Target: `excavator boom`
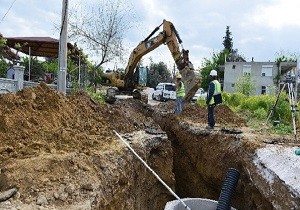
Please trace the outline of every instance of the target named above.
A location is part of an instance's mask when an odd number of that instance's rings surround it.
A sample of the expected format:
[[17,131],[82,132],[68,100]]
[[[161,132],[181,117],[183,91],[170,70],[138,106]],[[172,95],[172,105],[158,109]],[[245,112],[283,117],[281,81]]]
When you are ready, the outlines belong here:
[[[193,97],[199,86],[200,81],[200,77],[198,72],[194,71],[193,65],[189,60],[188,55],[189,51],[184,49],[181,51],[179,46],[182,42],[180,37],[173,24],[170,21],[164,20],[162,24],[154,29],[146,39],[139,43],[139,44],[132,52],[129,58],[128,64],[125,70],[125,88],[132,88],[136,85],[132,78],[134,74],[135,69],[138,63],[144,55],[152,51],[161,45],[166,44],[168,48],[171,53],[174,60],[179,71],[182,76],[182,80],[185,85],[186,94],[185,99],[187,101],[191,101]],[[152,37],[159,29],[163,25],[163,29],[156,37]]]
[[[114,87],[124,90],[132,90],[136,89],[138,85],[135,75],[135,71],[138,64],[143,56],[148,53],[152,51],[161,45],[166,44],[168,48],[171,53],[174,60],[179,71],[182,76],[182,80],[184,83],[186,92],[185,101],[191,101],[199,86],[200,81],[200,77],[198,72],[194,70],[192,63],[189,61],[188,50],[180,50],[180,46],[179,46],[182,42],[177,31],[174,26],[170,21],[164,20],[163,19],[163,23],[157,27],[141,42],[138,45],[132,52],[129,58],[127,66],[125,69],[124,75],[113,73],[109,74],[105,74],[104,77],[109,79]],[[164,29],[156,36],[152,37],[160,28],[162,25]]]

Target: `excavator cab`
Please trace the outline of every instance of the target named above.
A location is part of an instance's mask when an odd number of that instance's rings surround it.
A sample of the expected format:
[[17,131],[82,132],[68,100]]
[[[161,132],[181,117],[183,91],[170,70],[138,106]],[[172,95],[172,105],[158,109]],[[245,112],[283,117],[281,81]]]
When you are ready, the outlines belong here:
[[105,102],[112,104],[116,101],[116,96],[119,95],[130,95],[135,99],[143,100],[143,101],[147,103],[149,98],[142,95],[142,91],[147,84],[148,74],[148,70],[146,67],[138,65],[135,70],[133,76],[125,80],[128,84],[135,84],[133,85],[124,87],[124,77],[118,72],[111,72],[104,74],[103,78],[105,79],[103,85],[110,86],[112,86],[106,90]]
[[145,87],[147,85],[148,77],[148,69],[146,67],[142,66],[138,66],[136,71],[138,76],[138,84],[141,86]]

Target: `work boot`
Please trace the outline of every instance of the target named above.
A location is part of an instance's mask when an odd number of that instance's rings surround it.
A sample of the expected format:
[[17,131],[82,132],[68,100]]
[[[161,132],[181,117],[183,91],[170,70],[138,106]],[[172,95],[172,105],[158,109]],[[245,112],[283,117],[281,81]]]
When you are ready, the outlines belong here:
[[212,127],[208,125],[209,126],[204,127],[209,130],[213,130],[215,128],[213,127]]

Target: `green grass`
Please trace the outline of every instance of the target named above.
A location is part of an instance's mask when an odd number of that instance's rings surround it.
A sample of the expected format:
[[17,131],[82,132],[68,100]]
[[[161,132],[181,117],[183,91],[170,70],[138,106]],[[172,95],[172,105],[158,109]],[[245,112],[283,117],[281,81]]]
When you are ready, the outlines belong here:
[[[232,94],[224,92],[222,93],[223,99],[223,104],[227,105],[234,112],[240,117],[247,121],[247,126],[254,129],[259,130],[263,128],[268,132],[273,133],[284,135],[292,134],[293,132],[292,114],[291,112],[288,95],[282,93],[278,99],[278,104],[274,107],[277,97],[278,96],[270,95],[249,96],[239,93],[234,93]],[[205,106],[205,100],[198,100],[197,103],[201,106]],[[274,127],[273,123],[275,121],[279,121],[280,123]],[[273,110],[271,114],[269,120],[268,117],[271,112]]]
[[89,96],[94,100],[101,104],[104,104],[105,102],[105,97],[104,93],[103,93],[98,90],[94,91],[96,90],[93,88],[87,88],[86,90]]

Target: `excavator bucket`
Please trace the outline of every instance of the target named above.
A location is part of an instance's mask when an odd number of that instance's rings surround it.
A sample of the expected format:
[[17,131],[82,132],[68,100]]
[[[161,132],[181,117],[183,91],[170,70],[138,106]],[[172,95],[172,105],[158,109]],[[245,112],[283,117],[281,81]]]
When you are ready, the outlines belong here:
[[200,85],[201,80],[200,73],[197,71],[193,70],[188,66],[184,66],[186,67],[179,71],[182,77],[182,81],[184,82],[186,95],[185,94],[184,101],[190,102],[198,89]]

